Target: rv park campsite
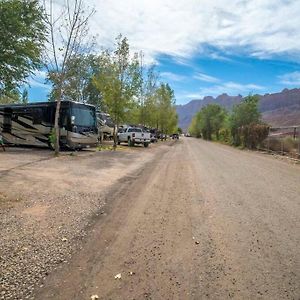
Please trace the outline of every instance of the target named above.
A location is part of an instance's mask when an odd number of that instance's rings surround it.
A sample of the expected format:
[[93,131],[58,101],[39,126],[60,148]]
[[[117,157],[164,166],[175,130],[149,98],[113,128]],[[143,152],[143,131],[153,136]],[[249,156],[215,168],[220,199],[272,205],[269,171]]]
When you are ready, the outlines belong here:
[[8,147],[6,152],[0,152],[0,202],[1,242],[0,247],[1,299],[220,299],[299,299],[300,293],[299,228],[300,165],[292,162],[257,152],[239,150],[228,146],[196,139],[184,137],[177,141],[170,140],[153,144],[149,148],[123,146],[115,151],[105,148],[101,151],[93,149],[76,152],[64,152],[56,158],[50,150]]
[[134,0],[0,0],[0,300],[284,300],[300,300],[300,0],[178,0],[140,1]]

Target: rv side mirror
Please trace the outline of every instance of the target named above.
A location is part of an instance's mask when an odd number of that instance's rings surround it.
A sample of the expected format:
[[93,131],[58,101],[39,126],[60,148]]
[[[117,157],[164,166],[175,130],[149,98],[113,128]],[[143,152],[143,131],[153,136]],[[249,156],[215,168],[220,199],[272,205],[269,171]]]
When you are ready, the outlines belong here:
[[71,116],[71,124],[74,125],[75,123],[75,116]]

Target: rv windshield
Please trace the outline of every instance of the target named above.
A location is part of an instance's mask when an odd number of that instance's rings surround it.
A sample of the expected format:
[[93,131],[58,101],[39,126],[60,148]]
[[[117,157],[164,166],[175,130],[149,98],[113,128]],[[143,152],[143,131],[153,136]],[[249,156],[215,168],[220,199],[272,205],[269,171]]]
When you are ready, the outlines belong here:
[[75,116],[74,125],[85,127],[96,127],[96,121],[95,112],[91,109],[85,108],[81,108],[73,107],[72,110],[72,116]]
[[114,125],[113,121],[110,116],[109,114],[104,113],[100,112],[99,114],[98,112],[98,116],[102,122],[106,125],[110,127],[114,127]]

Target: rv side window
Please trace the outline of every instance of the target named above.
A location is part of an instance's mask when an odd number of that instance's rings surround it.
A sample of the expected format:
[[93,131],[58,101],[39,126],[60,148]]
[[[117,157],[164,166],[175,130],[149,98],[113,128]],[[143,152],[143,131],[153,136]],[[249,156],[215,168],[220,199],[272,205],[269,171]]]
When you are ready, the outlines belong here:
[[53,107],[43,107],[44,121],[46,123],[54,124],[54,117],[55,111],[55,107],[51,106]]
[[60,126],[65,127],[69,126],[68,125],[69,116],[68,114],[69,112],[70,111],[65,108],[63,108],[63,110],[62,108],[60,112],[60,116],[59,120]]

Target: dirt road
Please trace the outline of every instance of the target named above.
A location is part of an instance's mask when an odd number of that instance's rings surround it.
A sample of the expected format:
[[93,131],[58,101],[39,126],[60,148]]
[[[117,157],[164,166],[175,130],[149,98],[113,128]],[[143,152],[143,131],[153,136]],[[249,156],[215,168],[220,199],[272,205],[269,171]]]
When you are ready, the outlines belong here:
[[[73,257],[69,264],[49,276],[44,285],[36,294],[36,299],[91,299],[91,295],[98,295],[99,299],[300,299],[300,167],[263,155],[234,149],[229,147],[192,139],[183,139],[130,176],[128,176],[112,188],[105,207],[106,215],[99,216],[80,250]],[[121,279],[115,279],[116,274],[121,274]]]

